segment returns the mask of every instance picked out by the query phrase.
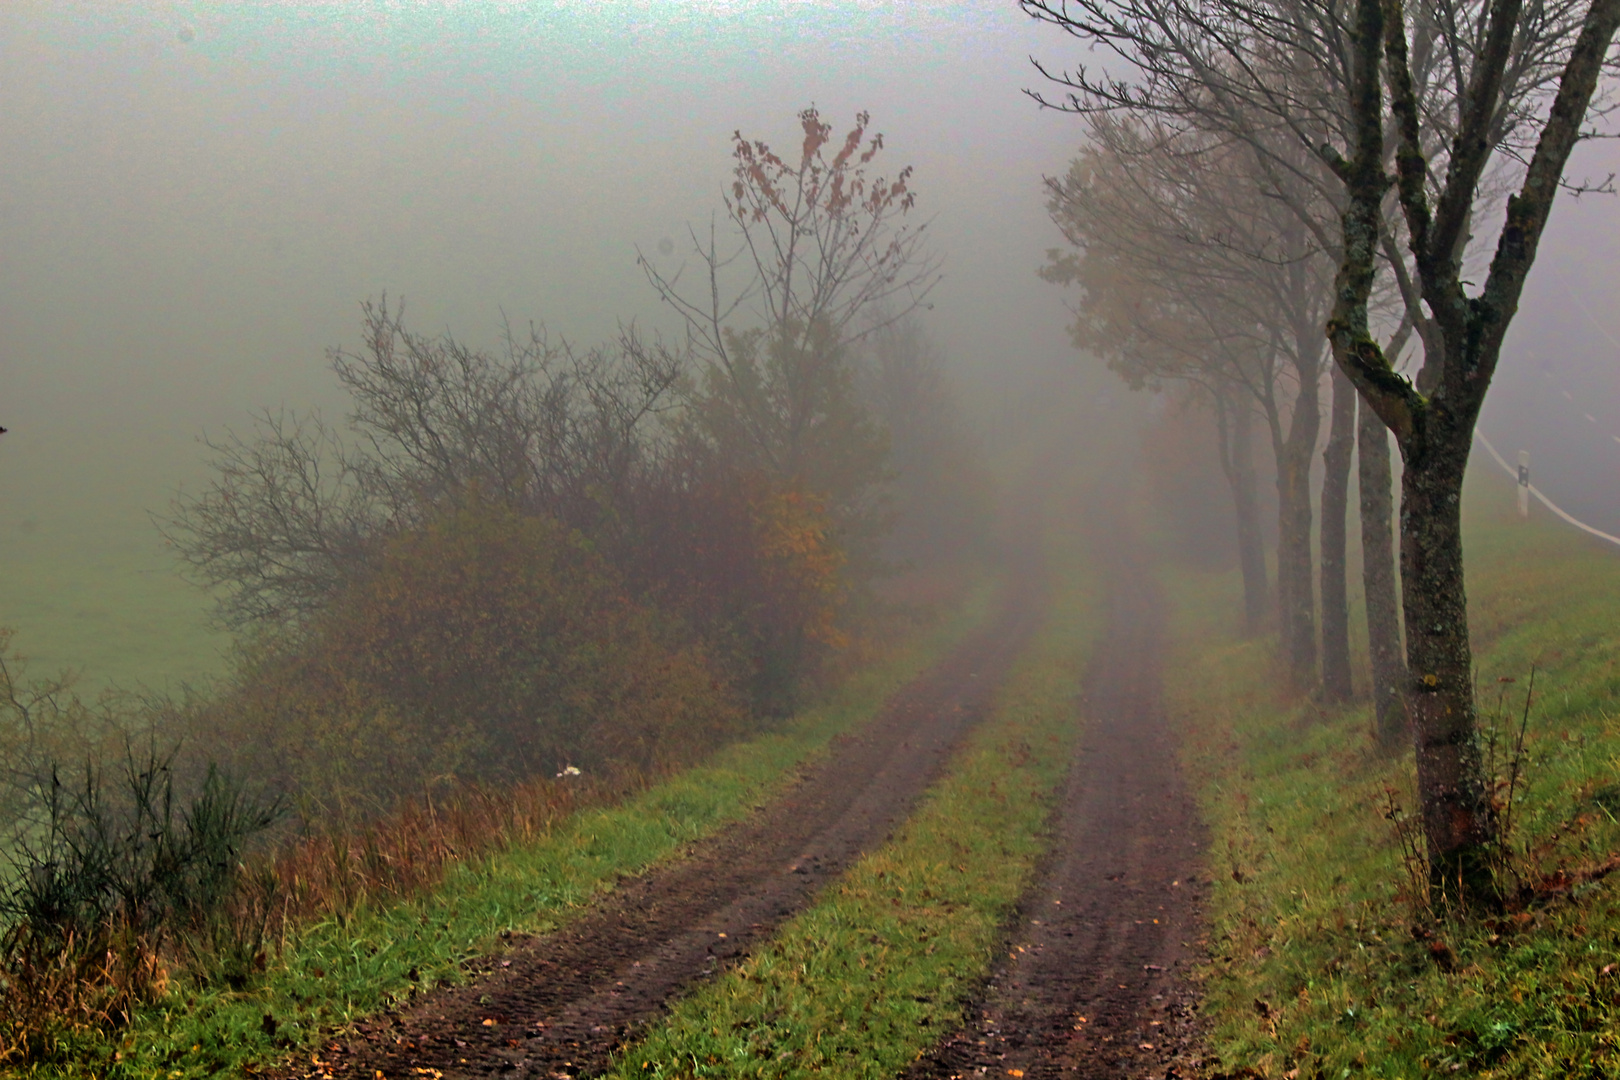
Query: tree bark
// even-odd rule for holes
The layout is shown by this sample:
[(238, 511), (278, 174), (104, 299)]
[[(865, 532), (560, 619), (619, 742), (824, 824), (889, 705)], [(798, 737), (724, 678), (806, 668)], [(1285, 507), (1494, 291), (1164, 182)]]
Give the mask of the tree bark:
[(1320, 562), (1322, 690), (1328, 701), (1347, 701), (1352, 695), (1347, 584), (1347, 548), (1346, 525), (1350, 468), (1356, 439), (1355, 433), (1357, 392), (1347, 376), (1335, 366), (1331, 377), (1332, 391), (1330, 435), (1323, 454), (1324, 476), (1321, 493)]
[[(1494, 145), (1489, 133), (1521, 16), (1516, 3), (1491, 4), (1488, 29), (1456, 111), (1460, 119), (1438, 199), (1429, 199), (1430, 166), (1422, 144), (1423, 112), (1414, 89), (1401, 6), (1379, 0), (1356, 0), (1351, 103), (1354, 138), (1350, 160), (1324, 151), (1349, 196), (1342, 219), (1344, 246), (1329, 334), (1336, 359), (1396, 437), (1403, 456), (1401, 527), (1402, 602), (1406, 618), (1409, 707), (1432, 885), (1477, 907), (1498, 907), (1502, 897), (1491, 866), (1498, 844), (1498, 824), (1483, 771), (1475, 721), (1460, 529), (1461, 489), (1474, 427), (1557, 191), (1620, 22), (1620, 0), (1592, 0), (1567, 60), (1519, 192), (1508, 198), (1505, 219), (1483, 288), (1471, 297), (1463, 287), (1461, 254), (1480, 181)], [(1423, 317), (1424, 363), (1414, 384), (1399, 376), (1368, 330), (1367, 303), (1376, 266), (1380, 205), (1391, 180), (1384, 172), (1382, 87), (1386, 77), (1398, 146), (1395, 178), (1425, 314), (1407, 300), (1409, 314)]]
[(1313, 516), (1310, 486), (1312, 461), (1320, 428), (1319, 401), (1319, 368), (1312, 362), (1308, 374), (1302, 370), (1299, 389), (1293, 405), (1288, 434), (1278, 452), (1278, 587), (1281, 642), (1290, 679), (1296, 690), (1312, 688), (1316, 679), (1316, 632), (1314, 584), (1312, 577), (1311, 541)]
[(1259, 633), (1265, 622), (1269, 590), (1261, 528), (1256, 476), (1253, 458), (1252, 409), (1242, 398), (1233, 403), (1224, 394), (1216, 393), (1216, 406), (1222, 466), (1232, 495), (1236, 520), (1237, 544), (1244, 589), (1245, 634), (1252, 636)]
[(1489, 798), (1476, 731), (1461, 540), (1460, 494), (1469, 440), (1452, 431), (1442, 441), (1432, 429), (1425, 461), (1407, 461), (1402, 480), (1401, 531), (1402, 596), (1408, 632), (1408, 696), (1431, 878), (1445, 893), (1494, 903), (1498, 895), (1490, 860), (1497, 836), (1496, 814)]
[(1407, 720), (1402, 690), (1407, 673), (1401, 649), (1393, 519), (1393, 487), (1388, 431), (1373, 410), (1363, 405), (1358, 413), (1357, 452), (1361, 538), (1372, 694), (1377, 738), (1384, 746), (1398, 746), (1407, 734)]

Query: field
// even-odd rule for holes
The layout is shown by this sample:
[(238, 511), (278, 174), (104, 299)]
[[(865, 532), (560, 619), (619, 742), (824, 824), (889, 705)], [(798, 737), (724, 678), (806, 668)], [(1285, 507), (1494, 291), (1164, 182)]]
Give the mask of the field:
[(38, 677), (71, 668), (80, 674), (80, 690), (91, 694), (107, 686), (169, 688), (220, 672), (227, 638), (208, 626), (211, 598), (179, 576), (177, 564), (141, 505), (131, 498), (55, 500), (19, 494), (0, 522), (0, 625), (17, 630), (16, 648), (30, 660), (30, 670)]
[[(1330, 708), (1286, 695), (1267, 640), (1235, 636), (1236, 576), (1164, 565), (1159, 572), (1171, 619), (1163, 691), (1183, 770), (1209, 829), (1206, 954), (1194, 983), (1202, 996), (1207, 1070), (1260, 1077), (1620, 1075), (1620, 897), (1610, 873), (1620, 865), (1620, 555), (1550, 520), (1516, 521), (1496, 477), (1475, 477), (1466, 508), (1471, 613), (1490, 758), (1510, 836), (1504, 869), (1517, 894), (1502, 916), (1472, 922), (1430, 905), (1413, 857), (1413, 783), (1408, 757), (1378, 748), (1365, 707)], [(736, 931), (718, 966), (677, 976), (663, 1018), (617, 1028), (591, 1045), (559, 1042), (536, 1013), (511, 1045), (553, 1045), (618, 1075), (892, 1075), (932, 1048), (972, 1042), (969, 1007), (1010, 943), (1024, 940), (1018, 905), (1041, 891), (1071, 748), (1086, 739), (1070, 708), (1100, 620), (1100, 585), (1086, 540), (1068, 524), (1050, 536), (1058, 559), (1048, 617), (948, 755), (914, 806), (900, 803), (894, 832), (804, 894), (781, 922)], [(423, 1002), (489, 999), (503, 962), (598, 911), (631, 882), (666, 877), (795, 792), (877, 718), (897, 691), (993, 622), (994, 591), (982, 587), (956, 615), (889, 655), (782, 731), (738, 746), (619, 805), (586, 809), (530, 842), (464, 861), (427, 895), (369, 903), (285, 937), (261, 982), (243, 992), (181, 980), (118, 1041), (85, 1043), (64, 1075), (204, 1076), (315, 1055), (338, 1074), (372, 1076), (382, 1032), (410, 1033)], [(128, 506), (92, 522), (24, 515), (0, 525), (0, 608), (38, 672), (78, 666), (88, 687), (174, 684), (220, 671), (222, 636), (206, 628), (206, 597), (180, 580), (144, 514)]]
[(458, 983), (477, 974), (480, 960), (515, 934), (545, 933), (574, 920), (621, 878), (677, 856), (684, 847), (741, 818), (821, 755), (832, 737), (867, 720), (889, 692), (982, 620), (990, 594), (981, 588), (960, 613), (853, 679), (820, 707), (807, 711), (784, 731), (729, 748), (704, 765), (616, 806), (584, 811), (529, 843), (457, 864), (436, 889), (404, 902), (363, 902), (351, 912), (310, 925), (280, 942), (266, 978), (246, 993), (182, 981), (140, 1017), (115, 1046), (93, 1041), (71, 1051), (85, 1067), (69, 1067), (60, 1075), (97, 1075), (109, 1068), (121, 1076), (212, 1076), (243, 1065), (268, 1063), (381, 1010), (409, 1001), (424, 988)]

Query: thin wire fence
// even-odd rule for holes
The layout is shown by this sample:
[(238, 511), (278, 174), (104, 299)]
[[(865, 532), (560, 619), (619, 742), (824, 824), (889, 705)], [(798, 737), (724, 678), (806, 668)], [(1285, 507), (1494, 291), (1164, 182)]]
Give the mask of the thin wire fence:
[[(1527, 484), (1528, 490), (1530, 494), (1556, 515), (1568, 523), (1589, 534), (1620, 547), (1620, 538), (1596, 528), (1572, 516), (1554, 503), (1532, 484)], [(1482, 431), (1475, 427), (1474, 436), (1509, 476), (1519, 482), (1519, 470), (1510, 464), (1492, 445)]]

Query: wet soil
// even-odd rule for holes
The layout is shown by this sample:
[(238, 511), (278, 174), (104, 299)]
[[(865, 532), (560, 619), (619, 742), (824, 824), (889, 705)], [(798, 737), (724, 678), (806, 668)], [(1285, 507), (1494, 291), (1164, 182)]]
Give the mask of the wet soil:
[(323, 1049), (309, 1075), (364, 1077), (570, 1077), (599, 1071), (640, 1026), (661, 1016), (673, 996), (734, 964), (786, 919), (811, 904), (821, 889), (864, 853), (882, 844), (911, 812), (963, 736), (986, 716), (993, 694), (1040, 619), (1041, 590), (1032, 570), (1019, 576), (1001, 613), (892, 698), (872, 724), (835, 741), (826, 759), (803, 774), (787, 793), (749, 819), (691, 847), (683, 857), (621, 884), (567, 928), (542, 937), (511, 942), (510, 950), (479, 965), (479, 975), (465, 986), (428, 993), (403, 1012), (376, 1017)]
[(1082, 702), (1086, 723), (1054, 822), (1053, 851), (1003, 943), (1002, 958), (966, 1014), (970, 1021), (911, 1068), (913, 1079), (953, 1077), (1176, 1077), (1200, 1075), (1201, 1046), (1196, 991), (1186, 978), (1199, 953), (1200, 901), (1208, 894), (1201, 861), (1207, 842), (1178, 769), (1175, 746), (1160, 703), (1162, 603), (1147, 573), (1121, 543), (1114, 543), (1107, 628), (1086, 677)]

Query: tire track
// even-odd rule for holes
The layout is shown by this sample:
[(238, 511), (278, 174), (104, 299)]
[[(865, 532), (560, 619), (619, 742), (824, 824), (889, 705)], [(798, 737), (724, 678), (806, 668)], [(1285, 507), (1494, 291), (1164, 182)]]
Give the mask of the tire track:
[(571, 1077), (598, 1071), (640, 1027), (662, 1015), (667, 1003), (695, 982), (724, 971), (806, 906), (860, 856), (883, 843), (909, 815), (965, 734), (987, 716), (995, 692), (1037, 625), (1044, 604), (1036, 568), (1026, 565), (1016, 574), (998, 616), (954, 648), (946, 658), (895, 694), (870, 725), (834, 741), (828, 756), (758, 815), (693, 846), (685, 858), (623, 883), (579, 919), (558, 932), (518, 943), (490, 973), (466, 986), (432, 993), (406, 1010), (369, 1021), (327, 1049), (311, 1076)]
[(1054, 850), (1011, 929), (1004, 956), (966, 1014), (973, 1019), (908, 1071), (913, 1079), (955, 1077), (1126, 1077), (1195, 1075), (1200, 1045), (1194, 994), (1182, 976), (1196, 955), (1206, 838), (1178, 772), (1174, 740), (1161, 705), (1162, 602), (1149, 576), (1124, 543), (1116, 539), (1108, 564), (1111, 580), (1107, 628), (1086, 676), (1083, 708), (1088, 718), (1054, 823)]

